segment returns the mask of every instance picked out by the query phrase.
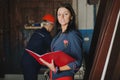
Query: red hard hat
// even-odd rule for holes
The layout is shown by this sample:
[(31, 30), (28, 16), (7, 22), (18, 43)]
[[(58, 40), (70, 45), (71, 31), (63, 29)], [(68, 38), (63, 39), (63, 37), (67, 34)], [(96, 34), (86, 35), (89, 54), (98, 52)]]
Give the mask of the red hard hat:
[(55, 20), (54, 16), (50, 14), (47, 14), (43, 16), (42, 19), (42, 20), (46, 20), (54, 23), (55, 21)]

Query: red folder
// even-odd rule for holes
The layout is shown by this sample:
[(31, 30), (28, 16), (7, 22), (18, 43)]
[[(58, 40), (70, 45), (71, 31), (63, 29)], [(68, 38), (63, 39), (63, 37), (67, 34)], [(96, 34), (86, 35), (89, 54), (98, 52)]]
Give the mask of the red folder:
[(38, 59), (41, 58), (50, 63), (51, 63), (52, 58), (54, 60), (54, 64), (59, 67), (62, 66), (63, 66), (71, 62), (75, 61), (76, 60), (67, 54), (61, 51), (58, 51), (46, 53), (42, 55), (40, 55), (28, 49), (26, 49), (27, 52), (37, 60), (40, 64), (45, 65)]

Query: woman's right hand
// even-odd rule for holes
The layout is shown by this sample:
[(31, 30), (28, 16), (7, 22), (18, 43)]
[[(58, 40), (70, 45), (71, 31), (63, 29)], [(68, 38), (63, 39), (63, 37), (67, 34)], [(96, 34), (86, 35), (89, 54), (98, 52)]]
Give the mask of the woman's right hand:
[(56, 71), (55, 65), (54, 64), (54, 60), (51, 60), (51, 63), (49, 63), (43, 59), (42, 58), (38, 59), (45, 64), (48, 68), (54, 72)]

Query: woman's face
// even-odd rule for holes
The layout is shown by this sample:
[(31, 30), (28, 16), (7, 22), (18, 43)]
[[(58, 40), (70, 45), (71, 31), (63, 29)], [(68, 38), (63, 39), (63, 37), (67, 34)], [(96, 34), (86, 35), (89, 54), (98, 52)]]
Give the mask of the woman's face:
[(64, 26), (68, 26), (68, 24), (71, 18), (72, 18), (71, 15), (70, 11), (67, 9), (63, 7), (62, 7), (58, 9), (57, 14), (58, 21), (61, 25), (63, 27)]

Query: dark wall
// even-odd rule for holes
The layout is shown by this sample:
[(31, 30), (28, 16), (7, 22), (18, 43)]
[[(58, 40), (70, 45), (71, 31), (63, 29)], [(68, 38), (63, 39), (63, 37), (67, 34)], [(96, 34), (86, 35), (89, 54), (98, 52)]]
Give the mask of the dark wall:
[(66, 2), (72, 3), (72, 0), (63, 0), (65, 1), (59, 0), (11, 0), (13, 1), (7, 0), (0, 0), (0, 74), (7, 73), (11, 74), (16, 73), (21, 73), (21, 66), (20, 68), (21, 57), (23, 53), (23, 50), (27, 43), (33, 31), (34, 30), (28, 30), (24, 28), (24, 25), (28, 23), (28, 21), (32, 21), (37, 22), (41, 21), (41, 17), (45, 14), (47, 13), (51, 13), (51, 14), (55, 15), (56, 7), (57, 7), (59, 3)]

